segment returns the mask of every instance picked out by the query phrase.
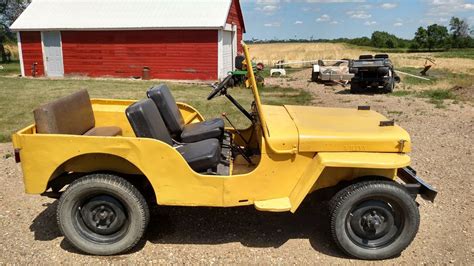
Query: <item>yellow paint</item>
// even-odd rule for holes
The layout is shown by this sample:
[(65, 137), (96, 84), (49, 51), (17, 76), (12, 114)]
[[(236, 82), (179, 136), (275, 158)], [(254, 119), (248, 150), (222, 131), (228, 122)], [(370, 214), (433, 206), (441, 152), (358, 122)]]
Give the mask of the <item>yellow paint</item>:
[[(408, 166), (410, 162), (410, 157), (404, 154), (392, 153), (368, 153), (346, 152), (321, 152), (316, 155), (313, 160), (308, 166), (289, 196), (292, 207), (291, 211), (294, 212), (309, 192), (319, 189), (335, 185), (343, 180), (351, 180), (359, 177), (370, 176), (383, 176), (391, 179), (395, 178), (396, 169)], [(329, 174), (323, 175), (326, 170)], [(318, 182), (320, 177), (323, 182)]]
[(289, 198), (285, 197), (284, 198), (280, 198), (267, 200), (263, 201), (256, 201), (255, 204), (255, 208), (258, 210), (262, 211), (281, 212), (290, 211), (291, 209), (291, 204)]
[(280, 151), (292, 150), (292, 153), (296, 153), (298, 146), (298, 140), (299, 136), (295, 124), (290, 116), (283, 106), (278, 106), (262, 105), (262, 112), (267, 120), (267, 124), (268, 134), (267, 140), (271, 146)]
[[(25, 188), (27, 193), (38, 194), (45, 192), (49, 181), (64, 173), (75, 172), (111, 171), (130, 174), (140, 174), (146, 176), (154, 189), (158, 204), (164, 205), (230, 207), (254, 204), (257, 209), (265, 211), (295, 211), (308, 193), (321, 188), (335, 185), (339, 182), (365, 176), (376, 175), (393, 179), (398, 168), (409, 165), (411, 158), (395, 149), (392, 140), (404, 139), (409, 141), (409, 136), (401, 128), (383, 129), (362, 123), (371, 123), (384, 118), (375, 112), (290, 106), (270, 106), (261, 104), (253, 72), (249, 70), (249, 80), (255, 100), (255, 108), (258, 118), (255, 125), (241, 132), (247, 138), (251, 137), (249, 146), (260, 151), (259, 155), (254, 157), (252, 167), (234, 167), (241, 170), (227, 176), (205, 175), (194, 172), (179, 153), (172, 147), (160, 141), (152, 139), (136, 138), (125, 115), (125, 109), (135, 101), (125, 100), (93, 99), (92, 103), (97, 126), (117, 126), (123, 129), (123, 137), (106, 137), (36, 134), (35, 125), (30, 125), (12, 136), (14, 147), (20, 150)], [(178, 106), (187, 124), (205, 120), (193, 107), (180, 103)], [(246, 144), (234, 134), (234, 138), (241, 146)], [(247, 48), (244, 44), (245, 58), (251, 58)], [(364, 149), (353, 149), (358, 145), (362, 145)], [(325, 151), (329, 147), (337, 152)], [(402, 151), (410, 150), (408, 145)], [(242, 165), (242, 161), (235, 163)], [(368, 150), (372, 152), (359, 152)]]
[[(410, 136), (406, 131), (397, 125), (381, 127), (379, 122), (389, 120), (382, 115), (374, 111), (340, 108), (327, 108), (308, 106), (285, 106), (295, 123), (300, 135), (299, 152), (318, 151), (344, 151), (367, 152), (410, 152)], [(401, 139), (405, 141), (402, 150), (400, 144)]]

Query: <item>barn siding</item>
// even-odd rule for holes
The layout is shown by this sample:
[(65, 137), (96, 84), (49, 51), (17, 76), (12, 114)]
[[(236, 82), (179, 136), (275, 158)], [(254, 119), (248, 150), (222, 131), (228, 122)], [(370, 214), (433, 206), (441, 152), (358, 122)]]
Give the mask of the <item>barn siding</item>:
[(239, 9), (240, 4), (239, 6), (238, 0), (233, 0), (232, 3), (228, 16), (226, 23), (230, 24), (234, 24), (237, 25), (237, 32), (238, 30), (237, 39), (237, 48), (239, 53), (243, 53), (242, 46), (240, 45), (243, 37), (243, 22), (240, 18), (241, 12)]
[(141, 76), (143, 67), (147, 65), (150, 69), (151, 78), (166, 79), (176, 79), (191, 80), (195, 79), (206, 80), (212, 80), (217, 79), (217, 30), (144, 30), (142, 31), (66, 31), (62, 33), (63, 57), (66, 75), (84, 75), (94, 77), (103, 76), (126, 77)]
[(37, 65), (36, 70), (38, 76), (44, 76), (44, 69), (42, 49), (41, 38), (41, 32), (20, 32), (21, 43), (23, 60), (24, 70), (25, 76), (32, 76), (32, 66), (36, 61)]

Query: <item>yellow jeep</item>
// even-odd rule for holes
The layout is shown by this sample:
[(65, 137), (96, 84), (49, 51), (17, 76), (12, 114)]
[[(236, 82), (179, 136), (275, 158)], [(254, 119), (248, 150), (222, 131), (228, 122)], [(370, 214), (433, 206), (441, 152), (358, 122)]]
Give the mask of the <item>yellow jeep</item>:
[[(254, 98), (250, 111), (242, 107), (229, 93), (227, 86), (231, 76), (214, 86), (207, 100), (221, 95), (226, 96), (253, 124), (247, 129), (225, 128), (223, 118), (207, 120), (194, 108), (184, 103), (176, 103), (166, 85), (155, 86), (147, 91), (147, 97), (141, 101), (126, 100), (90, 99), (84, 90), (42, 106), (34, 111), (35, 123), (13, 134), (16, 162), (21, 162), (26, 193), (37, 194), (59, 199), (57, 214), (58, 224), (66, 239), (83, 252), (100, 255), (108, 255), (122, 253), (132, 248), (143, 236), (148, 226), (150, 205), (230, 207), (254, 205), (257, 210), (276, 212), (296, 212), (302, 201), (315, 191), (330, 191), (330, 220), (332, 234), (339, 247), (349, 255), (364, 259), (383, 259), (397, 255), (409, 245), (417, 233), (420, 217), (415, 200), (418, 194), (433, 202), (437, 192), (421, 180), (409, 166), (411, 145), (409, 133), (365, 105), (355, 109), (262, 105), (252, 67), (248, 67), (247, 83)], [(252, 66), (248, 47), (243, 44), (247, 66)]]

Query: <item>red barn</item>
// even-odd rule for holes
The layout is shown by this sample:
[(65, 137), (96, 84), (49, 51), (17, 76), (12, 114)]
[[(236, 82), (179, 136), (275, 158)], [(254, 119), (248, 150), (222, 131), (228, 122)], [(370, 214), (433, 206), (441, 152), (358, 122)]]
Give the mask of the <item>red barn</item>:
[(12, 24), (11, 29), (17, 32), (22, 75), (29, 76), (35, 75), (53, 77), (72, 76), (76, 75), (95, 77), (141, 77), (145, 67), (149, 68), (150, 78), (165, 79), (196, 80), (214, 80), (224, 78), (229, 70), (233, 70), (234, 59), (241, 48), (239, 44), (245, 31), (245, 26), (239, 0), (34, 0), (18, 19)]

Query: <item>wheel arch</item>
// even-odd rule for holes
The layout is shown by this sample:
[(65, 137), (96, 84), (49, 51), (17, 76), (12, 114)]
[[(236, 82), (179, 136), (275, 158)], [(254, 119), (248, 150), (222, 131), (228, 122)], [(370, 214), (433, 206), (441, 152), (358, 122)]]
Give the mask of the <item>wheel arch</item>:
[(313, 192), (321, 189), (334, 187), (344, 181), (349, 182), (361, 178), (379, 177), (394, 180), (397, 175), (397, 169), (409, 165), (410, 161), (410, 157), (404, 154), (394, 153), (365, 153), (343, 152), (323, 152), (317, 154), (298, 181), (289, 197), (291, 204), (291, 212), (295, 212), (307, 195)]
[(84, 176), (97, 173), (106, 173), (119, 176), (125, 179), (131, 183), (150, 201), (156, 201), (156, 195), (153, 187), (149, 179), (141, 169), (129, 160), (117, 155), (104, 153), (85, 153), (68, 159), (58, 166), (50, 176), (45, 190), (51, 189), (52, 193), (48, 194), (47, 192), (42, 194), (54, 197), (61, 194), (58, 192), (65, 186), (71, 183), (75, 180)]

